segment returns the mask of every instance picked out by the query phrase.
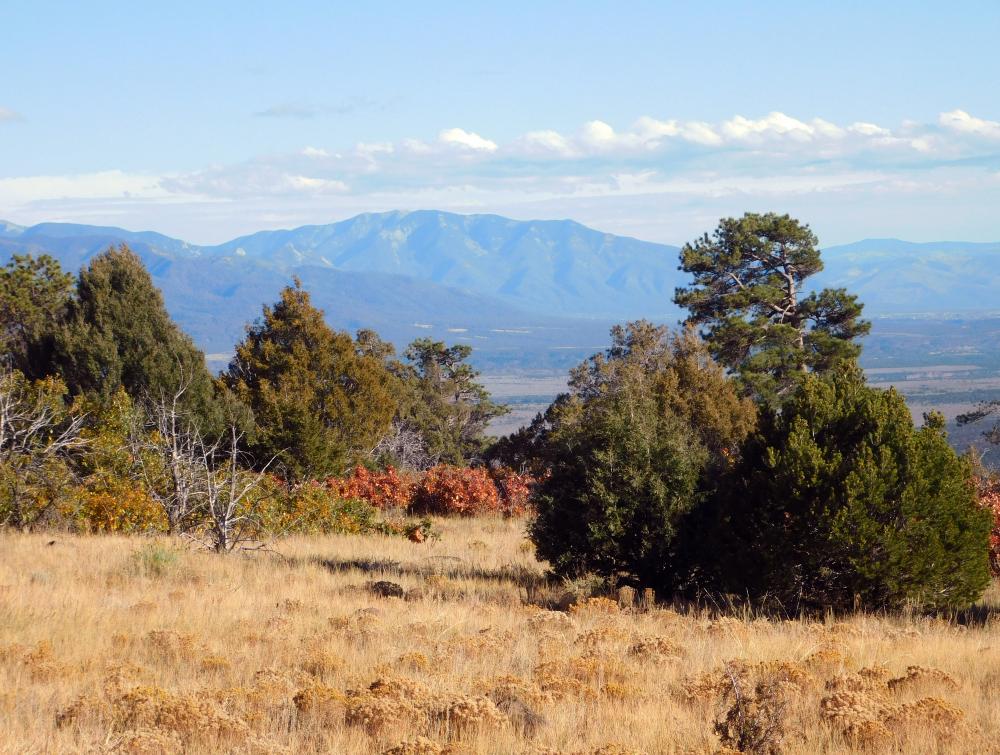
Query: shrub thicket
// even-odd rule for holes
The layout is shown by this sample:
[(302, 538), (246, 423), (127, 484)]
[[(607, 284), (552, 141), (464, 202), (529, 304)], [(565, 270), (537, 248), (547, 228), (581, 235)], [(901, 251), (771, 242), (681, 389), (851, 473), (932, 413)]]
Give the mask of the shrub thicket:
[(415, 475), (401, 474), (393, 467), (389, 465), (384, 471), (374, 471), (360, 465), (355, 467), (352, 473), (344, 477), (331, 477), (326, 480), (327, 487), (342, 497), (364, 500), (379, 510), (389, 510), (393, 509), (406, 510), (410, 505), (417, 482)]
[(485, 468), (466, 469), (439, 464), (424, 474), (415, 490), (410, 508), (416, 514), (457, 515), (495, 514), (501, 512), (501, 502), (496, 486)]
[(507, 467), (489, 468), (470, 468), (439, 464), (424, 472), (401, 473), (391, 466), (382, 471), (375, 471), (359, 466), (348, 476), (327, 478), (325, 485), (342, 498), (364, 500), (381, 511), (399, 511), (422, 515), (459, 516), (500, 514), (504, 516), (521, 516), (529, 512), (531, 490), (535, 480), (529, 475), (517, 473)]
[(941, 415), (929, 415), (923, 427), (917, 430), (903, 398), (895, 391), (868, 387), (860, 370), (852, 367), (824, 380), (810, 375), (780, 409), (763, 411), (758, 431), (751, 437), (724, 493), (720, 494), (704, 523), (721, 522), (722, 538), (703, 552), (727, 557), (716, 562), (723, 572), (723, 585), (737, 594), (775, 597), (786, 607), (804, 606), (885, 608), (911, 603), (937, 609), (967, 606), (980, 595), (990, 579), (987, 549), (992, 517), (978, 504), (970, 460), (957, 456), (948, 444)]
[(993, 475), (980, 476), (979, 494), (981, 506), (989, 513), (992, 519), (992, 527), (989, 539), (989, 556), (991, 572), (994, 577), (1000, 577), (1000, 481)]

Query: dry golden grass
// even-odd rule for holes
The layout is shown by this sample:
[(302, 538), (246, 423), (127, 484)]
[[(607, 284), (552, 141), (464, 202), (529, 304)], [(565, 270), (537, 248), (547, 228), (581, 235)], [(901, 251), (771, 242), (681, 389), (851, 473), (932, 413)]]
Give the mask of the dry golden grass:
[[(756, 752), (997, 752), (1000, 711), (1000, 620), (967, 627), (928, 618), (857, 616), (845, 620), (785, 621), (679, 614), (670, 610), (620, 611), (614, 601), (596, 598), (563, 613), (525, 604), (532, 578), (543, 571), (523, 542), (523, 523), (494, 520), (441, 521), (442, 540), (417, 545), (400, 539), (355, 536), (289, 539), (276, 544), (282, 556), (221, 557), (137, 538), (59, 537), (0, 535), (0, 751), (7, 753), (329, 752), (410, 755), (485, 753), (587, 754)], [(406, 597), (381, 597), (369, 588), (380, 579), (400, 584)]]

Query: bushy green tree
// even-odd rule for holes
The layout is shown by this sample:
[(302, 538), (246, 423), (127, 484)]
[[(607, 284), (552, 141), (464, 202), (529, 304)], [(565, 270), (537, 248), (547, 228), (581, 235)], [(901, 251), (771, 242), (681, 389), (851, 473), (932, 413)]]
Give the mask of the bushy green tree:
[(108, 403), (120, 387), (138, 401), (155, 402), (171, 397), (184, 387), (182, 403), (185, 412), (208, 434), (221, 432), (226, 420), (224, 405), (218, 399), (212, 377), (206, 366), (204, 355), (172, 320), (164, 305), (162, 297), (140, 259), (126, 245), (98, 254), (79, 275), (75, 297), (70, 301), (65, 325), (55, 334), (53, 373), (60, 375), (73, 395), (84, 395)]
[(546, 414), (546, 426), (533, 439), (545, 473), (535, 493), (537, 514), (530, 531), (540, 557), (549, 561), (557, 573), (565, 575), (590, 572), (664, 590), (679, 584), (676, 534), (687, 516), (711, 488), (713, 478), (729, 464), (746, 433), (752, 428), (755, 414), (753, 404), (739, 396), (734, 385), (713, 362), (696, 336), (689, 331), (671, 337), (666, 329), (640, 321), (612, 330), (612, 348), (588, 360), (571, 373), (570, 393), (560, 397)]
[(485, 431), (491, 420), (508, 412), (508, 408), (493, 402), (488, 391), (478, 380), (479, 374), (467, 361), (473, 349), (466, 345), (450, 346), (430, 339), (417, 339), (403, 352), (407, 363), (396, 368), (407, 389), (399, 414), (402, 425), (415, 431), (423, 441), (427, 458), (433, 463), (438, 462), (461, 465), (480, 458), (488, 443)]
[(952, 608), (970, 605), (989, 583), (987, 542), (991, 517), (977, 505), (970, 460), (957, 456), (948, 444), (941, 415), (930, 415), (922, 428), (916, 429), (904, 400), (896, 391), (868, 387), (859, 368), (843, 368), (829, 378), (807, 377), (780, 410), (765, 410), (728, 487), (704, 522), (706, 529), (717, 522), (725, 536), (705, 542), (706, 574), (717, 564), (725, 572), (724, 585), (735, 594), (777, 598), (785, 607), (892, 608), (909, 601), (932, 608)]
[(64, 321), (73, 291), (73, 276), (62, 271), (58, 261), (46, 254), (35, 258), (30, 255), (15, 255), (0, 271), (0, 353), (8, 355), (9, 366), (32, 378), (38, 379), (48, 375), (51, 365), (51, 340), (54, 333)]
[(262, 318), (248, 329), (221, 381), (252, 410), (256, 427), (249, 444), (256, 464), (261, 467), (276, 456), (277, 468), (294, 480), (340, 473), (350, 463), (366, 458), (390, 425), (397, 408), (400, 392), (397, 379), (387, 370), (383, 354), (374, 355), (368, 350), (374, 343), (367, 338), (357, 344), (347, 333), (333, 331), (324, 321), (323, 312), (311, 304), (309, 295), (296, 279), (294, 286), (286, 287), (274, 307), (264, 306)]
[(715, 359), (738, 374), (748, 392), (768, 403), (779, 402), (807, 372), (823, 373), (856, 359), (861, 350), (855, 339), (867, 334), (871, 324), (861, 318), (862, 305), (843, 289), (829, 289), (807, 294), (805, 288), (807, 279), (823, 269), (816, 238), (809, 227), (786, 215), (746, 213), (742, 218), (724, 218), (711, 236), (706, 235), (681, 249), (681, 269), (694, 275), (693, 285), (676, 290), (675, 303), (689, 310), (688, 323), (704, 327), (703, 334)]

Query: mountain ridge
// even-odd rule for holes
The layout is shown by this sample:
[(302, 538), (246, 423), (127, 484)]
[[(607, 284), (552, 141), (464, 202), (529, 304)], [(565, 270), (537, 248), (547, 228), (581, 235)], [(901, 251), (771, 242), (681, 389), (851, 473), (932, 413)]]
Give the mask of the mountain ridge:
[[(678, 267), (678, 247), (606, 233), (570, 220), (519, 221), (491, 214), (469, 215), (422, 210), (411, 212), (366, 213), (340, 222), (258, 232), (213, 245), (193, 244), (155, 232), (67, 223), (43, 223), (28, 227), (0, 221), (0, 253), (52, 253), (66, 269), (76, 271), (107, 246), (128, 242), (149, 268), (171, 312), (207, 352), (226, 352), (243, 333), (244, 324), (259, 315), (261, 304), (275, 300), (280, 288), (298, 275), (337, 328), (374, 327), (399, 345), (420, 335), (468, 342), (480, 350), (507, 352), (562, 349), (569, 355), (602, 344), (608, 324), (641, 317), (673, 324), (683, 315), (672, 303), (674, 289), (688, 281)], [(844, 287), (859, 295), (869, 317), (1000, 311), (1000, 243), (908, 242), (897, 239), (865, 239), (854, 243), (823, 248), (825, 270), (814, 278), (815, 285)]]

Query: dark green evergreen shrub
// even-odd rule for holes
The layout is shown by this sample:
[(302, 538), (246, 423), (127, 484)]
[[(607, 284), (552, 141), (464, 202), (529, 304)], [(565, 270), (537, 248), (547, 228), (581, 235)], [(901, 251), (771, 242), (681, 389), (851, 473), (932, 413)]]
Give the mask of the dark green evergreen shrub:
[(727, 589), (741, 595), (776, 598), (788, 609), (818, 607), (883, 609), (910, 603), (937, 609), (965, 607), (977, 599), (989, 582), (988, 552), (989, 514), (977, 505), (971, 463), (949, 448), (941, 415), (930, 415), (922, 428), (916, 429), (904, 400), (896, 391), (868, 387), (859, 368), (848, 368), (827, 379), (809, 376), (779, 410), (765, 410), (732, 475), (732, 482), (718, 498), (709, 518), (719, 523), (721, 536), (701, 550), (706, 574), (716, 565)]
[(679, 525), (709, 490), (711, 478), (723, 468), (753, 424), (754, 406), (737, 395), (735, 386), (712, 361), (692, 331), (670, 337), (666, 330), (641, 322), (613, 330), (614, 343), (608, 351), (592, 358), (572, 372), (571, 393), (559, 398), (546, 414), (546, 425), (536, 444), (543, 473), (534, 495), (537, 514), (530, 532), (540, 558), (547, 559), (556, 573), (568, 577), (587, 572), (659, 590), (673, 589), (678, 581), (675, 537)]

